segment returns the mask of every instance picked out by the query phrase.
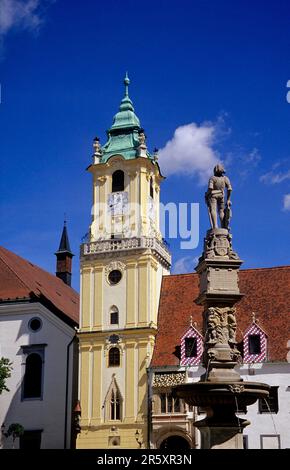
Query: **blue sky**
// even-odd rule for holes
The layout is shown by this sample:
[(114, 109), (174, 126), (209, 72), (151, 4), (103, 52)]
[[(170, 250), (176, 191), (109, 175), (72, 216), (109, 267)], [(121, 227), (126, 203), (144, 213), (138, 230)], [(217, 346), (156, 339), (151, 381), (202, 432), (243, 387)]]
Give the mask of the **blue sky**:
[[(193, 251), (179, 249), (179, 240), (170, 240), (175, 273), (193, 269), (193, 260), (201, 253), (203, 235), (208, 227), (207, 213), (203, 202), (208, 172), (216, 159), (224, 160), (234, 188), (232, 228), (234, 247), (244, 261), (244, 268), (290, 264), (290, 258), (290, 160), (290, 104), (286, 101), (287, 83), (290, 78), (289, 52), (290, 48), (290, 5), (288, 0), (263, 1), (227, 0), (112, 1), (74, 0), (0, 0), (0, 79), (2, 92), (0, 110), (0, 149), (1, 163), (0, 186), (0, 244), (52, 272), (55, 268), (54, 252), (58, 246), (65, 212), (67, 214), (69, 235), (74, 254), (74, 287), (78, 288), (79, 267), (78, 256), (81, 238), (89, 229), (91, 200), (91, 177), (85, 170), (91, 160), (93, 139), (97, 134), (105, 143), (105, 130), (110, 126), (123, 94), (123, 77), (127, 69), (131, 80), (130, 93), (136, 112), (146, 132), (148, 147), (161, 149), (163, 173), (168, 176), (162, 187), (162, 202), (201, 202), (200, 245)], [(181, 128), (185, 139), (178, 141), (175, 131)], [(181, 149), (171, 157), (170, 148)]]

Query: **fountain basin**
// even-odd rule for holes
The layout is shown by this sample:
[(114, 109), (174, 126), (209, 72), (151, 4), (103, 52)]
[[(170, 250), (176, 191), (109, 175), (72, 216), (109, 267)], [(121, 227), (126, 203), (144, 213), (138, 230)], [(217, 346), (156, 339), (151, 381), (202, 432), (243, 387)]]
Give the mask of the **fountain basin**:
[(206, 408), (211, 407), (215, 408), (217, 406), (228, 407), (236, 409), (238, 402), (239, 407), (243, 407), (248, 406), (256, 402), (257, 399), (262, 398), (267, 398), (269, 394), (270, 386), (264, 383), (239, 381), (235, 382), (221, 382), (199, 381), (199, 382), (183, 384), (174, 387), (174, 394), (178, 397), (183, 399), (187, 404)]

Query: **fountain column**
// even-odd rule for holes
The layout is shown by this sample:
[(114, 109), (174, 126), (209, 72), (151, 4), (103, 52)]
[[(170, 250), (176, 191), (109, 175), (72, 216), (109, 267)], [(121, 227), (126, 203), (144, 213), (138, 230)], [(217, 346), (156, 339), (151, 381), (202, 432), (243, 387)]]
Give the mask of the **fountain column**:
[[(243, 407), (253, 404), (258, 398), (267, 398), (270, 389), (269, 385), (252, 382), (244, 382), (235, 368), (240, 358), (240, 354), (236, 347), (236, 331), (237, 325), (235, 304), (242, 298), (239, 288), (239, 271), (242, 261), (232, 247), (232, 237), (229, 230), (229, 223), (231, 215), (231, 207), (230, 196), (232, 189), (229, 179), (224, 175), (225, 171), (221, 165), (217, 165), (214, 170), (214, 176), (210, 178), (206, 198), (211, 225), (211, 229), (207, 231), (202, 255), (196, 268), (200, 281), (200, 291), (196, 303), (203, 306), (203, 319), (204, 349), (203, 362), (206, 372), (201, 378), (199, 382), (186, 384), (175, 387), (177, 396), (184, 399), (189, 405), (202, 407), (207, 413), (206, 418), (194, 423), (201, 433), (201, 448), (207, 449), (230, 448), (239, 449), (243, 448), (243, 441), (242, 434), (243, 430), (250, 422), (236, 416), (238, 406)], [(217, 212), (219, 215), (221, 228), (217, 224)], [(225, 190), (227, 190), (227, 199), (225, 202)]]
[(235, 304), (243, 297), (239, 290), (238, 277), (238, 272), (242, 262), (232, 248), (232, 242), (230, 232), (225, 228), (213, 228), (206, 233), (203, 253), (196, 268), (200, 281), (200, 293), (195, 303), (203, 306), (203, 323), (204, 347), (203, 364), (206, 370), (205, 374), (201, 379), (215, 386), (214, 390), (219, 390), (219, 384), (233, 395), (232, 406), (225, 406), (221, 393), (219, 403), (214, 402), (210, 399), (206, 405), (207, 417), (203, 420), (195, 423), (201, 433), (201, 448), (243, 448), (242, 429), (250, 423), (235, 416), (239, 399), (238, 394), (243, 390), (242, 380), (238, 372), (234, 369), (240, 357), (240, 353), (236, 348), (236, 309)]

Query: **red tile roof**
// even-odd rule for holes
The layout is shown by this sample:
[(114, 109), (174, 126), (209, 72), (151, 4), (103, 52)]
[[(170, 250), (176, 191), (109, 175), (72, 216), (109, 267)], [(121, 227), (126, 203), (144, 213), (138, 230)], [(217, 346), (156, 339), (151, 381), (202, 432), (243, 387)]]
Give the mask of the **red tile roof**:
[(59, 312), (63, 319), (75, 324), (79, 324), (79, 295), (75, 290), (68, 286), (60, 279), (3, 247), (0, 247), (0, 301), (27, 299), (42, 302)]
[[(252, 322), (252, 313), (255, 312), (258, 324), (268, 336), (268, 360), (273, 361), (285, 361), (288, 350), (287, 343), (290, 339), (290, 266), (281, 267), (241, 270), (239, 274), (240, 291), (245, 295), (237, 305), (237, 341), (240, 342), (246, 329)], [(202, 332), (202, 307), (196, 305), (193, 301), (197, 298), (199, 291), (199, 281), (197, 273), (164, 276), (162, 281), (158, 320), (158, 331), (151, 366), (176, 366), (180, 364), (176, 350), (180, 344), (180, 339), (188, 327), (191, 315), (198, 331)]]

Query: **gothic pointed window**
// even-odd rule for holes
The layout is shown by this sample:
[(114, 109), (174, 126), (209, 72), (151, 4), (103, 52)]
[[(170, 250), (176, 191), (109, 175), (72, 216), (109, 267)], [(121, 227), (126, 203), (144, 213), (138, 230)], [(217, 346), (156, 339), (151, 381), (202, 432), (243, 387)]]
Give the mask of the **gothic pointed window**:
[(111, 384), (106, 395), (105, 402), (105, 414), (104, 419), (107, 421), (111, 421), (122, 420), (123, 410), (122, 412), (123, 406), (123, 399), (116, 381), (115, 374), (113, 374)]
[(109, 367), (116, 367), (120, 366), (120, 352), (119, 348), (115, 347), (114, 347), (109, 350)]
[(118, 390), (112, 390), (111, 394), (110, 411), (111, 411), (110, 415), (110, 419), (113, 420), (120, 420), (121, 414), (121, 402)]
[(124, 191), (124, 172), (121, 170), (116, 170), (112, 175), (112, 192), (117, 192)]

